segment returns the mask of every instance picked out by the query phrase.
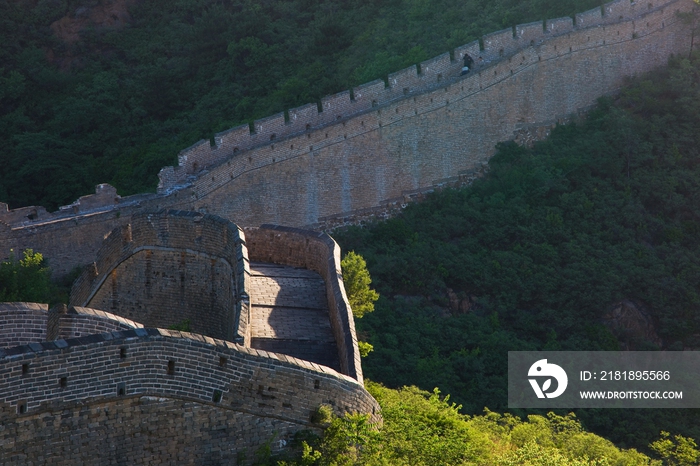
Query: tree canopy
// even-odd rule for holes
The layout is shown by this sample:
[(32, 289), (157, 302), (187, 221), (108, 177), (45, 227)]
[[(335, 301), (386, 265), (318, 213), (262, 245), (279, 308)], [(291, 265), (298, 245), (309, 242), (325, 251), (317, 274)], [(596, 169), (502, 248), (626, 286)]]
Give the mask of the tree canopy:
[(25, 302), (48, 303), (52, 300), (53, 288), (50, 279), (50, 272), (41, 253), (35, 252), (31, 249), (26, 249), (21, 260), (11, 255), (9, 260), (0, 263), (0, 302)]
[(375, 290), (370, 288), (371, 278), (364, 259), (353, 251), (349, 251), (341, 261), (341, 265), (343, 273), (343, 279), (349, 302), (351, 306), (353, 314), (355, 318), (361, 318), (367, 313), (374, 311), (374, 304), (380, 296)]

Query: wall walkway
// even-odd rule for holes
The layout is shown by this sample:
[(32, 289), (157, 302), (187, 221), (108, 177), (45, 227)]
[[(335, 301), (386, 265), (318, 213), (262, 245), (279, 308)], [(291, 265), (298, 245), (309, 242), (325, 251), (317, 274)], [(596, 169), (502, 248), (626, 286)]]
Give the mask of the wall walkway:
[(323, 365), (341, 371), (337, 347), (330, 324), (325, 282), (318, 273), (295, 267), (262, 263), (251, 263), (251, 347), (271, 352), (284, 354)]

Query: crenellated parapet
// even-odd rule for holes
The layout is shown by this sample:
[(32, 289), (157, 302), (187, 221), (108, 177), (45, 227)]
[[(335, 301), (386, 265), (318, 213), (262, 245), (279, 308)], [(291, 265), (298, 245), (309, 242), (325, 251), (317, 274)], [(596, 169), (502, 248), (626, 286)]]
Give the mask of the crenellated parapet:
[(116, 188), (106, 183), (95, 185), (95, 194), (85, 195), (69, 205), (59, 207), (56, 212), (48, 212), (46, 208), (41, 206), (31, 206), (9, 209), (8, 204), (0, 202), (0, 234), (4, 225), (10, 228), (14, 228), (93, 215), (130, 207), (138, 206), (140, 202), (156, 196), (152, 194), (142, 194), (125, 197), (118, 196)]
[[(380, 422), (379, 406), (360, 383), (329, 368), (291, 357), (248, 348), (231, 342), (191, 333), (153, 328), (133, 328), (0, 349), (0, 440), (0, 457), (6, 466), (40, 462), (50, 450), (54, 464), (123, 464), (124, 457), (132, 464), (171, 464), (177, 457), (177, 462), (207, 465), (226, 463), (251, 464), (254, 452), (268, 443), (275, 450), (283, 449), (299, 430), (320, 430), (321, 426), (314, 422), (316, 412), (321, 405), (331, 406), (338, 415), (354, 412), (368, 413), (374, 422)], [(101, 448), (85, 447), (100, 438)], [(79, 315), (88, 315), (91, 311), (75, 309)], [(156, 457), (147, 452), (160, 451)]]
[(214, 138), (214, 146), (204, 139), (179, 153), (179, 166), (162, 168), (160, 175), (159, 192), (166, 193), (191, 181), (197, 174), (214, 166), (243, 151), (262, 146), (273, 144), (286, 137), (320, 129), (414, 94), (424, 92), (456, 82), (459, 78), (463, 56), (468, 52), (474, 59), (477, 70), (496, 63), (530, 47), (538, 46), (558, 36), (585, 29), (612, 25), (638, 18), (671, 4), (678, 3), (678, 0), (664, 0), (655, 3), (633, 2), (626, 0), (618, 0), (577, 15), (573, 18), (567, 17), (520, 25), (485, 35), (482, 39), (456, 48), (452, 51), (388, 75), (387, 82), (380, 80), (358, 86), (353, 89), (322, 98), (319, 104), (314, 103), (295, 108), (272, 116), (216, 134)]
[[(379, 407), (358, 381), (324, 366), (287, 356), (250, 348), (231, 342), (193, 333), (155, 328), (144, 328), (138, 324), (133, 329), (118, 329), (126, 324), (114, 318), (113, 330), (0, 349), (0, 370), (9, 376), (0, 379), (0, 405), (6, 403), (19, 414), (24, 414), (56, 401), (85, 400), (95, 398), (151, 395), (192, 399), (201, 402), (221, 403), (225, 406), (287, 417), (303, 425), (311, 425), (311, 415), (322, 404), (335, 406), (338, 413), (359, 412), (371, 413), (378, 420)], [(99, 310), (76, 309), (74, 315), (99, 315)], [(264, 383), (264, 390), (259, 390), (258, 383)], [(259, 400), (266, 400), (262, 407)]]
[[(282, 451), (300, 430), (321, 431), (317, 416), (320, 407), (329, 406), (336, 414), (365, 413), (373, 423), (382, 422), (378, 404), (364, 388), (352, 313), (342, 283), (339, 247), (328, 235), (269, 225), (247, 231), (249, 238), (234, 224), (214, 215), (171, 210), (134, 215), (106, 236), (94, 262), (84, 270), (72, 289), (70, 307), (25, 303), (0, 303), (0, 456), (6, 465), (40, 462), (50, 446), (56, 464), (121, 464), (126, 457), (130, 464), (187, 463), (207, 465), (252, 463), (253, 452), (262, 447)], [(323, 278), (328, 311), (329, 335), (336, 343), (339, 363), (330, 367), (304, 352), (264, 351), (251, 343), (250, 293), (292, 296), (300, 293), (298, 282), (287, 273), (310, 268), (314, 285), (305, 292), (320, 288), (319, 278)], [(248, 242), (253, 260), (291, 266), (280, 275), (270, 275), (270, 285), (251, 287)], [(313, 341), (315, 327), (325, 319), (295, 309), (293, 324), (310, 332), (301, 336)], [(161, 329), (161, 325), (186, 324), (193, 332)], [(98, 437), (107, 447), (95, 450), (84, 445)], [(161, 449), (155, 463), (148, 451)], [(284, 288), (284, 293), (275, 294), (275, 287)], [(304, 303), (305, 295), (292, 302)]]

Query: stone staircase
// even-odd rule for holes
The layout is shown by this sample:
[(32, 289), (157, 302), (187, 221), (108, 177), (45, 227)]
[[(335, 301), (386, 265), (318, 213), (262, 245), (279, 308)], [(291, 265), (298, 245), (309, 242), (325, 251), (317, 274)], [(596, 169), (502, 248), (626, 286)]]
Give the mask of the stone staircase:
[(326, 294), (325, 283), (319, 274), (306, 269), (274, 264), (250, 262), (251, 278), (251, 346), (257, 349), (284, 354), (326, 366), (340, 371), (340, 367), (337, 346), (331, 330)]

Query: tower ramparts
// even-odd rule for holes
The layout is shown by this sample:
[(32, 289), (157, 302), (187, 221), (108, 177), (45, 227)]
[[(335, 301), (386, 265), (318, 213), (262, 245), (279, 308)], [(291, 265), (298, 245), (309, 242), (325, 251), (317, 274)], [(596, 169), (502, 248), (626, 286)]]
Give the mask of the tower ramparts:
[[(245, 234), (241, 229), (219, 217), (194, 212), (162, 211), (136, 215), (126, 224), (113, 230), (105, 239), (94, 263), (86, 268), (73, 287), (71, 302), (83, 305), (107, 305), (108, 311), (80, 306), (48, 306), (30, 303), (0, 303), (0, 461), (4, 465), (50, 461), (56, 464), (250, 464), (256, 450), (269, 444), (273, 450), (283, 449), (301, 429), (321, 430), (313, 418), (321, 405), (330, 405), (337, 414), (356, 412), (368, 414), (373, 422), (381, 422), (378, 403), (364, 390), (353, 318), (343, 290), (339, 246), (326, 234), (269, 226), (248, 230), (257, 261), (317, 270), (326, 285), (330, 326), (338, 348), (340, 372), (315, 362), (251, 348), (250, 267)], [(199, 334), (156, 328), (185, 318)], [(126, 318), (132, 314), (149, 320), (149, 325)], [(98, 438), (105, 448), (89, 448), (88, 443)], [(304, 329), (306, 313), (293, 321)]]
[(86, 268), (73, 286), (70, 299), (72, 305), (102, 309), (151, 326), (170, 326), (189, 320), (193, 331), (218, 338), (245, 343), (250, 310), (249, 289), (250, 273), (244, 235), (236, 225), (219, 217), (192, 212), (171, 211), (134, 215), (128, 224), (116, 228), (106, 237), (94, 263)]
[(304, 268), (315, 271), (324, 279), (331, 327), (338, 349), (341, 371), (362, 383), (363, 377), (354, 321), (343, 283), (341, 265), (340, 248), (334, 240), (326, 234), (273, 225), (263, 225), (259, 228), (246, 228), (245, 233), (250, 250), (250, 261), (281, 264)]

